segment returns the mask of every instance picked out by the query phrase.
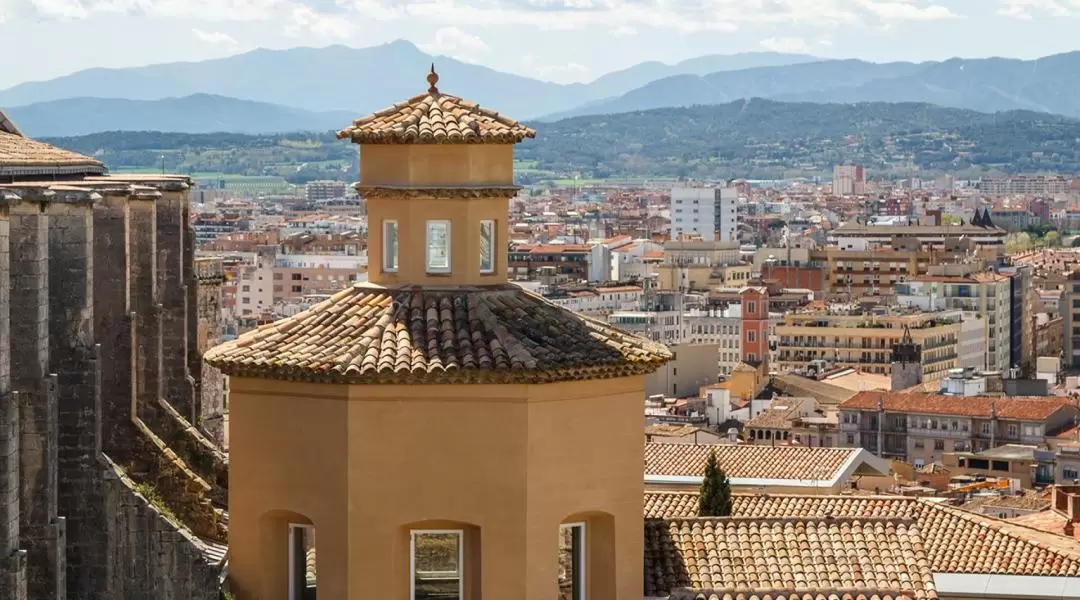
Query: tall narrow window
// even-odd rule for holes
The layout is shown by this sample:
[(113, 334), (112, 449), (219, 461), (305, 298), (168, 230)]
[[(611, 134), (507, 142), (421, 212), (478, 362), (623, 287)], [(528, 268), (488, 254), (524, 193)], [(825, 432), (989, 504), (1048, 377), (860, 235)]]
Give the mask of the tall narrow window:
[(450, 221), (442, 220), (427, 221), (427, 229), (426, 272), (431, 273), (450, 273)]
[(463, 581), (463, 532), (459, 530), (412, 530), (411, 535), (411, 600), (461, 600), (464, 594)]
[(383, 272), (396, 272), (398, 269), (398, 224), (396, 220), (385, 220), (383, 223)]
[(316, 578), (315, 531), (313, 527), (309, 525), (289, 524), (289, 600), (316, 600)]
[(480, 272), (486, 274), (494, 273), (495, 268), (495, 221), (491, 220), (482, 220), (480, 223)]
[(559, 532), (558, 561), (558, 600), (585, 600), (585, 523), (574, 523), (561, 525)]

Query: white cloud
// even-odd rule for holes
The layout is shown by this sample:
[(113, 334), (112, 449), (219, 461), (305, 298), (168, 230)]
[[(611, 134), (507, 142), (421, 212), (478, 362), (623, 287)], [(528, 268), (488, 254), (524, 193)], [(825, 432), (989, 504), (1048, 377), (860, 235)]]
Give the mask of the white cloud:
[(1003, 0), (997, 14), (1023, 20), (1029, 20), (1033, 18), (1033, 12), (1054, 17), (1064, 17), (1077, 15), (1080, 11), (1080, 0)]
[(342, 15), (331, 15), (320, 13), (305, 5), (297, 5), (292, 7), (290, 24), (286, 26), (286, 34), (293, 36), (299, 36), (309, 32), (321, 38), (328, 38), (345, 39), (351, 36), (353, 32), (353, 24)]
[(43, 18), (52, 19), (82, 19), (89, 15), (89, 11), (80, 0), (32, 0), (32, 6)]
[(455, 27), (444, 27), (437, 31), (432, 42), (418, 45), (421, 49), (430, 54), (439, 54), (467, 61), (476, 61), (480, 55), (486, 53), (489, 49), (488, 45), (479, 37), (465, 32)]
[(213, 45), (236, 46), (240, 43), (231, 36), (223, 32), (207, 32), (194, 27), (192, 31), (199, 40), (207, 44)]
[(886, 1), (872, 0), (857, 0), (857, 4), (862, 8), (883, 20), (891, 22), (900, 21), (926, 21), (956, 18), (956, 14), (951, 12), (947, 7), (937, 4), (922, 4), (905, 0)]
[(774, 52), (791, 53), (809, 52), (809, 46), (804, 39), (796, 37), (770, 37), (760, 41), (759, 45), (763, 48)]
[(611, 32), (613, 36), (620, 37), (628, 37), (632, 36), (637, 35), (638, 32), (636, 28), (628, 25), (622, 25), (617, 27)]

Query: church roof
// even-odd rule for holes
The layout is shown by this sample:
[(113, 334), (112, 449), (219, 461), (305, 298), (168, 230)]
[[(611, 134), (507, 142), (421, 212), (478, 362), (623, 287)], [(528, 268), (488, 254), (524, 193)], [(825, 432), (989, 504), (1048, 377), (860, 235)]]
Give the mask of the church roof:
[(454, 96), (441, 93), (436, 86), (438, 79), (433, 67), (428, 79), (431, 86), (427, 93), (419, 95), (354, 121), (351, 126), (337, 133), (339, 139), (350, 138), (352, 142), (360, 144), (471, 144), (476, 143), (509, 144), (535, 137), (535, 131), (495, 111), (481, 107), (477, 103)]
[(539, 296), (512, 285), (478, 288), (418, 288), (388, 289), (368, 284), (358, 284), (305, 311), (259, 328), (209, 351), (204, 359), (227, 375), (335, 383), (407, 384), (418, 383), (535, 383), (619, 377), (652, 372), (671, 357), (666, 347), (556, 306)]
[(29, 176), (34, 175), (79, 174), (103, 174), (105, 169), (102, 163), (92, 158), (23, 136), (0, 111), (0, 176), (9, 175)]

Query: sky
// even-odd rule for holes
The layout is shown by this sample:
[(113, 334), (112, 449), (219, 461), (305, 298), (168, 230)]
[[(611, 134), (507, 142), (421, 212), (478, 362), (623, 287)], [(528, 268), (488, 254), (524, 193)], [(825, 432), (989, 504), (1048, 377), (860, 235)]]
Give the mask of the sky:
[(361, 48), (405, 38), (431, 54), (449, 56), (521, 75), (558, 82), (590, 81), (603, 74), (649, 60), (671, 63), (694, 56), (768, 50), (806, 53), (826, 58), (859, 58), (872, 61), (909, 60), (915, 61), (998, 56), (1029, 59), (1080, 49), (1080, 0), (0, 0), (0, 90), (25, 81), (44, 80), (92, 67), (118, 67), (219, 58), (255, 49), (340, 44)]

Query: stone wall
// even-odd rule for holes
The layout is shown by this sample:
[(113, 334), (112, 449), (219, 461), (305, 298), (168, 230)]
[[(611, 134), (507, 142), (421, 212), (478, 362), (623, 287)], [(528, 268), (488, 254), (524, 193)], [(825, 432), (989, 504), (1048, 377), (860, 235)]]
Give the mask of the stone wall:
[(20, 464), (20, 544), (27, 552), (27, 593), (30, 598), (49, 600), (64, 597), (64, 558), (66, 546), (62, 541), (63, 525), (57, 515), (58, 413), (55, 379), (49, 376), (49, 243), (49, 219), (46, 209), (54, 194), (48, 190), (30, 190), (22, 194), (22, 200), (10, 208), (9, 219), (10, 333), (13, 340), (18, 340), (18, 350), (11, 353), (11, 386), (19, 401)]
[[(194, 269), (197, 292), (197, 313), (194, 321), (197, 325), (196, 334), (197, 351), (199, 355), (222, 342), (222, 286), (224, 282), (224, 272), (223, 263), (220, 258), (199, 258), (194, 261)], [(201, 367), (199, 386), (200, 398), (200, 417), (201, 427), (221, 448), (227, 448), (224, 421), (227, 408), (226, 379), (219, 370), (204, 363)]]
[(10, 380), (9, 259), (9, 204), (19, 200), (14, 194), (0, 191), (0, 600), (27, 600), (25, 574), (26, 551), (20, 548), (19, 531), (20, 498), (19, 457), (19, 419), (18, 402), (11, 392)]
[(94, 251), (93, 204), (103, 199), (96, 193), (59, 192), (48, 207), (48, 284), (49, 288), (48, 327), (50, 368), (56, 379), (58, 407), (58, 511), (66, 526), (66, 592), (69, 597), (102, 597), (105, 592), (103, 573), (108, 563), (96, 550), (102, 541), (98, 531), (105, 521), (101, 430), (100, 359), (95, 342), (93, 293), (94, 285)]
[(206, 545), (186, 532), (179, 524), (155, 505), (156, 500), (136, 491), (140, 488), (116, 466), (112, 464), (102, 477), (105, 490), (105, 510), (111, 516), (105, 524), (114, 566), (104, 577), (112, 599), (181, 600), (218, 600), (218, 580), (220, 565), (208, 562), (205, 557)]
[[(216, 599), (226, 536), (223, 508), (227, 500), (227, 455), (190, 421), (201, 410), (189, 366), (196, 343), (189, 340), (194, 304), (188, 302), (196, 275), (186, 246), (186, 186), (159, 181), (155, 188), (133, 181), (102, 177), (59, 185), (37, 184), (9, 188), (19, 196), (8, 203), (0, 196), (0, 600)], [(17, 354), (7, 346), (12, 338), (20, 344)], [(159, 205), (170, 190), (175, 197)]]

